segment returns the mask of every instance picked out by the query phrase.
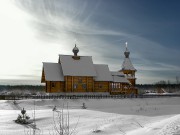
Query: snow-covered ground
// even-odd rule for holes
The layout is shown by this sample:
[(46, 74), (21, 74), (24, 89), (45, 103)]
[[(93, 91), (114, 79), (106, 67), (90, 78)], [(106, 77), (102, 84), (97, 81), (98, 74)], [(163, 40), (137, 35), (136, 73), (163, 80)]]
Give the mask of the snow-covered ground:
[[(35, 100), (36, 116), (36, 123), (37, 127), (36, 134), (49, 135), (55, 134), (54, 127), (53, 117), (53, 113), (52, 109), (56, 105), (58, 110), (60, 110), (64, 102), (65, 106), (68, 102), (69, 107), (70, 121), (70, 126), (71, 130), (75, 128), (75, 135), (91, 135), (95, 134), (104, 135), (165, 135), (180, 135), (180, 97), (175, 97), (173, 98), (162, 98), (130, 99), (65, 99), (43, 100)], [(15, 120), (20, 113), (20, 109), (24, 107), (27, 111), (27, 114), (32, 118), (33, 116), (34, 100), (21, 100), (17, 101), (18, 104), (14, 105), (12, 101), (0, 100), (0, 135), (18, 135), (33, 134), (32, 131), (31, 125), (23, 125), (17, 124), (12, 120)], [(87, 107), (87, 109), (81, 109), (83, 102)], [(66, 112), (66, 109), (63, 110)]]

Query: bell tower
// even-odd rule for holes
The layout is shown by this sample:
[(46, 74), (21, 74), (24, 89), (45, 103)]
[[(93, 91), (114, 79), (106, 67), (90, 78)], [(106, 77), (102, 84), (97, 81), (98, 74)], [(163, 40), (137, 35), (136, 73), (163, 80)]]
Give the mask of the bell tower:
[(137, 71), (134, 67), (129, 57), (130, 53), (128, 49), (127, 42), (125, 43), (126, 45), (126, 49), (124, 53), (125, 57), (122, 65), (122, 69), (119, 71), (122, 71), (125, 75), (126, 77), (130, 82), (132, 86), (135, 86), (136, 82), (135, 73)]

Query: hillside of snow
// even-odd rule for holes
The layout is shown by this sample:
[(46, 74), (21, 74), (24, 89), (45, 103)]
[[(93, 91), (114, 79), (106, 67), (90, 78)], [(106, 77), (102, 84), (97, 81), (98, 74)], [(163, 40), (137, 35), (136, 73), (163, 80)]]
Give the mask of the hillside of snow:
[[(35, 113), (36, 123), (37, 127), (36, 134), (49, 135), (55, 134), (53, 115), (56, 115), (57, 113), (52, 111), (53, 107), (56, 106), (57, 110), (61, 110), (63, 104), (66, 106), (68, 102), (70, 125), (70, 130), (75, 129), (74, 134), (79, 135), (92, 135), (96, 134), (103, 135), (176, 135), (180, 134), (180, 99), (178, 96), (173, 98), (153, 98), (139, 99), (141, 98), (133, 99), (67, 99), (35, 100)], [(21, 125), (14, 122), (21, 110), (23, 108), (27, 109), (27, 113), (32, 119), (33, 117), (34, 100), (22, 100), (16, 101), (16, 105), (12, 102), (14, 101), (0, 100), (0, 135), (26, 135), (33, 134), (31, 124), (27, 125)], [(84, 102), (88, 109), (82, 109), (82, 105)], [(63, 112), (68, 112), (65, 108)]]

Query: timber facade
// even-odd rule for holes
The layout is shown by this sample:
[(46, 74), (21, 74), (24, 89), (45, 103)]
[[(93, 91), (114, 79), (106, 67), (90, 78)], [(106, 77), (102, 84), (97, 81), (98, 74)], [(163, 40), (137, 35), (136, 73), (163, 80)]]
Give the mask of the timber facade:
[(46, 87), (46, 89), (45, 87), (47, 93), (100, 93), (121, 94), (137, 94), (137, 89), (135, 89), (135, 83), (134, 78), (129, 80), (128, 75), (129, 77), (129, 72), (132, 73), (131, 76), (135, 77), (135, 70), (131, 71), (125, 72), (125, 70), (117, 71), (113, 71), (115, 72), (110, 71), (108, 65), (102, 64), (93, 64), (92, 57), (90, 56), (78, 56), (79, 49), (75, 46), (73, 50), (74, 55), (59, 55), (59, 59), (57, 63), (53, 63), (43, 62), (43, 67), (41, 81), (43, 83), (45, 83)]

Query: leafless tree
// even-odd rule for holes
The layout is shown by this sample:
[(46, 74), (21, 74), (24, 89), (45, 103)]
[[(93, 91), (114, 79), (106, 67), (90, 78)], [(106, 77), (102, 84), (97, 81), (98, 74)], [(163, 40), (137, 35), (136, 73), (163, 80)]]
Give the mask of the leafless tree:
[(79, 121), (79, 117), (78, 120), (78, 121), (73, 129), (70, 129), (70, 118), (69, 111), (68, 102), (66, 108), (64, 107), (64, 103), (61, 109), (59, 110), (56, 109), (55, 111), (53, 108), (53, 127), (56, 134), (57, 135), (74, 135)]

